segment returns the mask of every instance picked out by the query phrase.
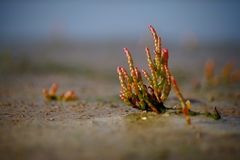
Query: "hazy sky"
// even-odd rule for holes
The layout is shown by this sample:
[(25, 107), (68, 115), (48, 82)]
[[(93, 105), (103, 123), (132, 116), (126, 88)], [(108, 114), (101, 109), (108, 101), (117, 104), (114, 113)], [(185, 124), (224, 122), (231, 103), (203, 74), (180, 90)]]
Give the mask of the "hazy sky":
[(0, 2), (0, 33), (1, 39), (6, 40), (21, 38), (43, 38), (56, 33), (61, 34), (69, 38), (91, 39), (114, 38), (121, 38), (125, 36), (134, 37), (141, 35), (146, 32), (146, 28), (149, 24), (153, 24), (162, 34), (177, 39), (189, 34), (194, 35), (201, 39), (216, 40), (222, 38), (230, 40), (240, 40), (240, 1), (226, 1), (220, 0), (204, 1), (192, 1), (188, 0), (184, 1), (160, 1), (118, 1), (95, 1), (91, 0), (79, 1), (71, 1), (55, 0), (49, 1), (25, 0), (19, 1), (8, 0)]

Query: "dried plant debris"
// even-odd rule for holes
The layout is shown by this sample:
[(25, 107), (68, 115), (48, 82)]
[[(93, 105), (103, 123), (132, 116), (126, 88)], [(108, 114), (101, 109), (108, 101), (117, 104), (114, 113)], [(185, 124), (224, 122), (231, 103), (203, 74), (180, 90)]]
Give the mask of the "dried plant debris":
[(225, 65), (222, 69), (219, 74), (216, 74), (215, 72), (216, 68), (215, 61), (210, 59), (206, 62), (204, 70), (206, 84), (209, 86), (227, 85), (239, 83), (240, 81), (240, 70), (234, 70), (234, 64), (230, 62), (226, 64)]
[[(154, 42), (154, 49), (153, 51), (154, 55), (153, 59), (150, 49), (148, 48), (145, 49), (149, 69), (150, 73), (146, 70), (142, 69), (141, 72), (134, 64), (132, 56), (130, 52), (127, 48), (124, 48), (124, 52), (127, 58), (130, 72), (129, 74), (125, 68), (118, 66), (117, 70), (121, 87), (120, 92), (120, 99), (126, 104), (133, 107), (141, 110), (152, 111), (158, 113), (164, 113), (168, 110), (177, 110), (176, 114), (177, 113), (183, 113), (185, 116), (187, 124), (191, 124), (191, 121), (189, 115), (196, 115), (202, 113), (195, 112), (190, 110), (191, 106), (190, 101), (185, 99), (180, 91), (176, 80), (172, 74), (169, 69), (168, 64), (169, 53), (167, 48), (162, 48), (161, 43), (161, 39), (158, 35), (155, 29), (150, 25), (149, 28), (153, 38)], [(179, 100), (182, 108), (168, 108), (164, 106), (164, 103), (167, 99), (170, 93), (172, 86), (173, 86), (175, 93)], [(146, 85), (143, 79), (142, 74), (147, 81)]]
[(63, 93), (59, 96), (60, 95), (57, 95), (58, 88), (59, 88), (58, 84), (54, 83), (53, 83), (49, 89), (43, 89), (43, 91), (42, 92), (44, 97), (48, 100), (59, 100), (68, 101), (77, 100), (78, 98), (75, 92), (71, 90), (69, 90)]

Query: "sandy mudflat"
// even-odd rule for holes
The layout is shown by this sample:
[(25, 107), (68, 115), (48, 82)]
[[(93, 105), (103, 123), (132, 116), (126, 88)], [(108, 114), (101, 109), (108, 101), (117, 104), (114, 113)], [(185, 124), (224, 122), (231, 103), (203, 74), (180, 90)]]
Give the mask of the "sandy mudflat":
[[(77, 47), (60, 45), (54, 47), (50, 46), (31, 46), (27, 48), (12, 48), (13, 54), (5, 53), (1, 54), (0, 62), (0, 160), (20, 159), (24, 160), (61, 159), (127, 159), (131, 160), (138, 159), (226, 159), (240, 159), (240, 88), (239, 83), (234, 85), (222, 85), (210, 88), (204, 87), (203, 74), (204, 63), (209, 58), (216, 59), (217, 73), (231, 59), (238, 63), (239, 55), (238, 50), (232, 49), (203, 50), (181, 50), (170, 47), (170, 68), (177, 79), (184, 96), (192, 102), (192, 109), (198, 111), (212, 111), (215, 106), (221, 113), (222, 119), (217, 121), (204, 116), (191, 117), (192, 125), (186, 125), (183, 115), (167, 114), (160, 115), (153, 113), (148, 113), (137, 110), (123, 104), (118, 98), (119, 84), (115, 68), (119, 65), (128, 66), (121, 49), (128, 46), (132, 52), (136, 64), (141, 68), (146, 66), (144, 46), (126, 42), (122, 44), (114, 45), (108, 42), (103, 46), (91, 47), (95, 44), (87, 45), (83, 44)], [(49, 87), (54, 81), (60, 85), (59, 94), (69, 89), (74, 90), (79, 97), (79, 100), (70, 102), (46, 101), (42, 95), (42, 89)], [(165, 106), (173, 106), (179, 103), (172, 92)], [(192, 82), (197, 80), (203, 83), (202, 88), (198, 89), (193, 88)], [(23, 58), (20, 53), (29, 53)], [(239, 69), (239, 64), (235, 62), (235, 67)]]
[[(192, 126), (186, 125), (183, 115), (158, 115), (154, 113), (147, 113), (132, 109), (120, 102), (117, 95), (119, 87), (117, 82), (100, 79), (95, 79), (79, 75), (70, 76), (65, 74), (42, 74), (38, 75), (34, 74), (2, 75), (0, 81), (0, 159), (68, 159), (181, 159), (239, 159), (240, 137), (240, 122), (239, 95), (237, 90), (232, 90), (223, 94), (217, 94), (213, 91), (194, 91), (191, 89), (185, 90), (185, 95), (193, 100), (193, 109), (202, 111), (207, 110), (211, 110), (213, 106), (217, 106), (224, 117), (217, 121), (202, 116), (192, 117)], [(48, 102), (42, 97), (41, 93), (42, 87), (48, 87), (53, 82), (57, 82), (60, 86), (60, 92), (69, 89), (74, 89), (81, 99), (71, 102)], [(166, 105), (173, 105), (178, 103), (172, 94)], [(215, 100), (209, 97), (214, 96)]]

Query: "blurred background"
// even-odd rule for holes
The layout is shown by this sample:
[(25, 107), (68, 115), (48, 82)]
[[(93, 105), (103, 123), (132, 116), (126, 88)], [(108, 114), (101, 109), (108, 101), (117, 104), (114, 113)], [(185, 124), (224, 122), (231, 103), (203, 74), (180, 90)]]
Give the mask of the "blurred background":
[(195, 1), (185, 0), (180, 2), (176, 0), (167, 1), (153, 0), (132, 1), (124, 0), (119, 1), (115, 0), (107, 0), (103, 1), (93, 0), (65, 0), (56, 0), (51, 1), (45, 0), (4, 0), (0, 2), (0, 74), (13, 73), (51, 73), (53, 72), (81, 74), (101, 77), (116, 78), (115, 68), (119, 65), (127, 66), (126, 60), (122, 52), (122, 48), (127, 47), (132, 52), (138, 66), (142, 67), (146, 66), (144, 48), (147, 46), (152, 47), (152, 42), (151, 35), (148, 29), (148, 25), (152, 24), (161, 36), (163, 41), (163, 46), (169, 48), (170, 54), (170, 67), (178, 71), (186, 72), (190, 71), (196, 75), (202, 75), (203, 66), (208, 58), (214, 59), (220, 66), (230, 61), (234, 63), (238, 67), (240, 47), (240, 23), (239, 19), (240, 15), (240, 1), (234, 0), (227, 1), (221, 0), (203, 1)]

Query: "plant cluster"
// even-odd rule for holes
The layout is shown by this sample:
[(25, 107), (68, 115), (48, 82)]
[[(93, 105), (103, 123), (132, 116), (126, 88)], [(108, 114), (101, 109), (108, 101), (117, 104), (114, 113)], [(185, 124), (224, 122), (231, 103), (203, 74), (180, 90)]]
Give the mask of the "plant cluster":
[(70, 90), (69, 90), (65, 92), (60, 95), (57, 95), (58, 88), (59, 88), (58, 84), (54, 83), (53, 83), (49, 89), (43, 89), (42, 94), (43, 92), (43, 96), (48, 100), (57, 100), (70, 101), (78, 99), (78, 98), (74, 91)]
[[(124, 52), (127, 58), (129, 67), (130, 73), (126, 72), (128, 71), (122, 67), (118, 67), (117, 70), (119, 77), (121, 87), (120, 94), (120, 99), (128, 105), (141, 110), (152, 111), (159, 113), (163, 113), (170, 108), (165, 107), (164, 103), (167, 99), (170, 93), (172, 86), (181, 104), (181, 108), (180, 111), (185, 115), (187, 123), (189, 124), (191, 123), (189, 115), (191, 105), (190, 101), (185, 99), (181, 93), (175, 78), (170, 71), (168, 65), (169, 53), (167, 48), (162, 48), (161, 39), (158, 35), (155, 29), (150, 25), (149, 28), (153, 38), (154, 42), (154, 49), (153, 51), (154, 55), (153, 59), (150, 49), (148, 48), (145, 49), (149, 69), (150, 73), (146, 70), (142, 69), (141, 72), (134, 64), (130, 51), (126, 48), (124, 48)], [(147, 81), (147, 85), (144, 81), (142, 76), (142, 74)]]
[(234, 65), (233, 63), (229, 63), (225, 64), (225, 65), (222, 69), (219, 74), (214, 73), (216, 72), (215, 61), (213, 60), (208, 60), (206, 64), (204, 69), (205, 79), (208, 85), (211, 86), (216, 86), (222, 84), (232, 84), (239, 83), (240, 81), (240, 70), (234, 70)]

